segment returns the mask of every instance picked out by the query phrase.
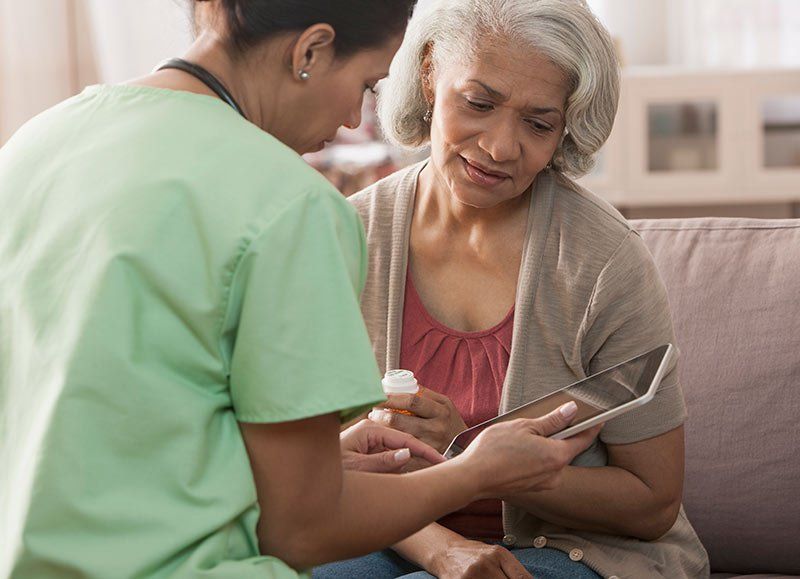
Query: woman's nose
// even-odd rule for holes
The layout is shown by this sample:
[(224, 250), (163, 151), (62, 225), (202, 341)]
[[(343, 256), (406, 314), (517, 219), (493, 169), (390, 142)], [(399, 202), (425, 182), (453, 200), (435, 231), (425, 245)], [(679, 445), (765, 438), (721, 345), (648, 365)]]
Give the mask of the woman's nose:
[(482, 133), (479, 142), (479, 146), (487, 153), (491, 156), (492, 160), (498, 163), (506, 162), (515, 160), (519, 157), (521, 149), (519, 137), (517, 132), (518, 128), (516, 122), (502, 121), (498, 119)]

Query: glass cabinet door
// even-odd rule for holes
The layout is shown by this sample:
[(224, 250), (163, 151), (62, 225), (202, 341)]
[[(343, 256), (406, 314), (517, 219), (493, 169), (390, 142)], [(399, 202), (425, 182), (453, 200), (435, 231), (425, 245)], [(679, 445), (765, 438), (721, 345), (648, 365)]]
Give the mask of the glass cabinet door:
[(718, 170), (719, 166), (718, 145), (718, 121), (717, 104), (713, 102), (688, 102), (648, 104), (648, 135), (647, 139), (648, 155), (648, 168), (650, 172), (685, 172)]
[(800, 95), (763, 99), (761, 110), (761, 128), (763, 132), (763, 165), (765, 169), (792, 168), (800, 168)]

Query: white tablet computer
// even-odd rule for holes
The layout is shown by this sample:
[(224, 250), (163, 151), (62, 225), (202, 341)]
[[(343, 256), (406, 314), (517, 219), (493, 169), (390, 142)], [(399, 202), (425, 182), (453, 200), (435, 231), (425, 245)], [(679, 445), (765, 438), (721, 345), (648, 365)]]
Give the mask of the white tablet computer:
[(447, 459), (457, 456), (486, 428), (496, 423), (521, 418), (538, 418), (571, 401), (578, 405), (578, 412), (569, 427), (549, 437), (556, 439), (564, 439), (618, 416), (651, 400), (667, 369), (675, 349), (670, 343), (658, 347), (517, 408), (463, 431), (456, 436), (444, 454)]

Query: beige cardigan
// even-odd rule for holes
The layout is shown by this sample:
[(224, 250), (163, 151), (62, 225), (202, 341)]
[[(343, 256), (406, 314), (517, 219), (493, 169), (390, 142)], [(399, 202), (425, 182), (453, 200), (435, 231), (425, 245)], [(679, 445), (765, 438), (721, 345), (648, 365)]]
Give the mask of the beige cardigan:
[[(501, 412), (520, 405), (661, 344), (675, 341), (666, 293), (652, 258), (639, 236), (613, 207), (555, 172), (545, 171), (536, 178), (529, 211), (527, 234), (517, 290), (511, 354), (501, 400)], [(363, 219), (368, 240), (369, 270), (362, 301), (362, 310), (381, 371), (398, 367), (410, 229), (418, 176), (427, 160), (389, 176), (350, 198)], [(656, 542), (571, 530), (547, 523), (514, 506), (503, 503), (504, 543), (518, 547), (552, 547), (565, 551), (605, 577), (633, 578), (700, 578), (709, 576), (708, 556), (682, 510), (673, 528)], [(651, 402), (608, 423), (593, 446), (574, 461), (579, 466), (603, 466), (607, 464), (606, 444), (624, 444), (648, 439), (680, 426), (687, 416), (674, 363)]]

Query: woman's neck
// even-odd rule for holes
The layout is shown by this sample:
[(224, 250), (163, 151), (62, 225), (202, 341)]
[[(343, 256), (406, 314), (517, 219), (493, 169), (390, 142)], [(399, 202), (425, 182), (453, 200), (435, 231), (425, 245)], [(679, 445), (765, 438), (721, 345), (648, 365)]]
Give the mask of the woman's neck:
[(429, 161), (420, 174), (418, 180), (414, 219), (419, 225), (435, 228), (450, 234), (465, 235), (471, 238), (482, 237), (498, 232), (506, 232), (510, 229), (517, 229), (527, 223), (527, 218), (530, 196), (529, 191), (492, 207), (478, 208), (462, 203), (451, 190), (449, 186)]

